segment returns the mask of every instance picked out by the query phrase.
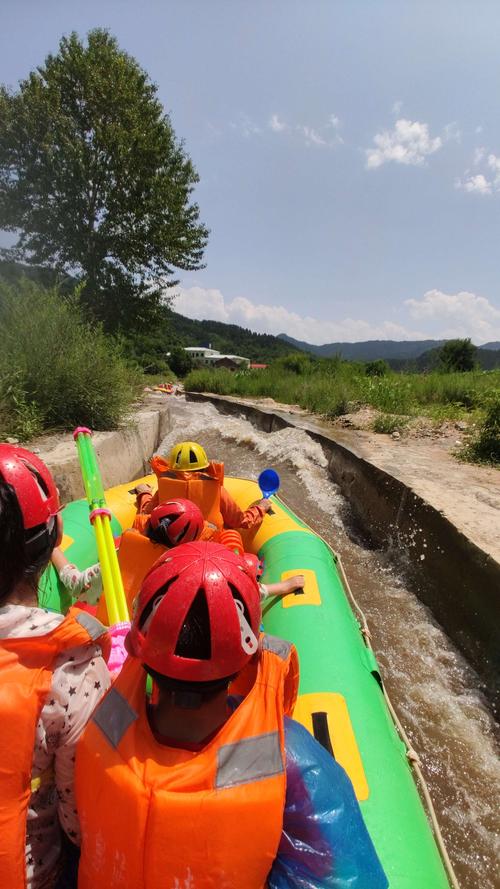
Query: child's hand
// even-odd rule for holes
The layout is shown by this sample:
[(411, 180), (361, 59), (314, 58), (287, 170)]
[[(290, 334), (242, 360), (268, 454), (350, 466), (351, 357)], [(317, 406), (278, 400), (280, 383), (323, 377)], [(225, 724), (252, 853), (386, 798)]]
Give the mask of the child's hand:
[(256, 503), (256, 504), (261, 510), (264, 514), (269, 512), (272, 508), (272, 504), (268, 498), (262, 498), (261, 500)]
[(152, 493), (152, 489), (150, 485), (146, 483), (142, 483), (133, 488), (128, 492), (133, 494), (140, 495), (146, 493)]

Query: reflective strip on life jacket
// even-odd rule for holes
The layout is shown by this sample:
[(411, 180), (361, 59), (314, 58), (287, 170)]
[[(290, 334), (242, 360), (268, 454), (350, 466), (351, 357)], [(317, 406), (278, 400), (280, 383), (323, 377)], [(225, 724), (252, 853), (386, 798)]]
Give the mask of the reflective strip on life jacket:
[(283, 774), (284, 768), (279, 733), (276, 731), (222, 746), (217, 752), (217, 769), (215, 785), (219, 789), (260, 780), (274, 775)]

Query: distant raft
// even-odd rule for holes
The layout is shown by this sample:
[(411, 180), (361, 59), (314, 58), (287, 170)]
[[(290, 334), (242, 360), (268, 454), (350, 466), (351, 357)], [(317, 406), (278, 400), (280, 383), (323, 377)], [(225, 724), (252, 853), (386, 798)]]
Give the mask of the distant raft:
[[(373, 652), (366, 644), (343, 587), (335, 556), (327, 545), (280, 500), (273, 496), (273, 513), (267, 515), (256, 535), (243, 535), (246, 549), (257, 554), (265, 566), (263, 581), (272, 583), (300, 573), (306, 575), (304, 593), (268, 600), (263, 617), (266, 632), (293, 641), (298, 650), (300, 661), (300, 689), (294, 717), (303, 723), (344, 768), (351, 780), (367, 826), (392, 889), (449, 889), (450, 884), (407, 757), (407, 748), (399, 736), (385, 701), (379, 667)], [(88, 519), (87, 504), (84, 500), (71, 503), (63, 511), (65, 535), (62, 546), (68, 558), (83, 568), (97, 561), (94, 538)], [(107, 490), (106, 499), (113, 516), (113, 533), (118, 536), (131, 525), (135, 515), (134, 498), (128, 490), (143, 481), (156, 486), (155, 475)], [(71, 602), (52, 568), (44, 577), (41, 592), (41, 604), (55, 610), (65, 610)], [(260, 493), (256, 482), (226, 477), (224, 484), (242, 509), (259, 499)]]

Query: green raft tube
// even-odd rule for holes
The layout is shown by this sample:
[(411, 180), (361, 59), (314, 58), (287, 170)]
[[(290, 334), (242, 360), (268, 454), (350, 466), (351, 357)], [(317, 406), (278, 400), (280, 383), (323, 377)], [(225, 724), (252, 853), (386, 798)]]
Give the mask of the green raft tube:
[[(455, 884), (453, 875), (450, 883), (416, 784), (406, 745), (398, 733), (383, 691), (378, 664), (367, 637), (350, 607), (337, 558), (330, 548), (279, 499), (273, 496), (273, 514), (267, 515), (257, 533), (245, 540), (245, 547), (264, 560), (264, 582), (276, 582), (298, 573), (306, 575), (304, 593), (268, 601), (263, 618), (265, 631), (291, 641), (297, 646), (300, 662), (300, 690), (294, 717), (304, 724), (345, 769), (351, 780), (367, 826), (392, 889), (446, 889)], [(62, 546), (68, 557), (82, 568), (98, 560), (86, 501), (71, 502), (63, 512), (65, 536)], [(141, 481), (156, 484), (153, 476), (110, 489), (106, 493), (107, 503), (113, 515), (113, 532), (118, 535), (132, 524), (135, 501), (128, 489)], [(41, 600), (45, 607), (64, 611), (71, 603), (51, 568), (42, 583)], [(243, 509), (260, 496), (257, 484), (249, 480), (226, 478), (225, 486)]]

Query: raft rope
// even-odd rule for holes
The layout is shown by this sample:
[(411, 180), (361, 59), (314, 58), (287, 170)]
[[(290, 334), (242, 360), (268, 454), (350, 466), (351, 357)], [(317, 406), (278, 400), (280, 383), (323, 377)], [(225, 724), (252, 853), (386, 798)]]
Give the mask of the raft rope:
[[(386, 690), (383, 681), (381, 687), (386, 703), (398, 732), (406, 748), (406, 756), (417, 778), (426, 806), (440, 854), (452, 887), (452, 889), (461, 889), (448, 853), (427, 783), (421, 769), (421, 761), (410, 740), (401, 722)], [(371, 634), (365, 614), (356, 599), (351, 588), (339, 554), (335, 552), (329, 543), (319, 534), (311, 528), (303, 518), (299, 517), (301, 522), (324, 543), (331, 553), (339, 570), (344, 587), (360, 619), (361, 624), (360, 628), (366, 647), (373, 651), (371, 643)]]

